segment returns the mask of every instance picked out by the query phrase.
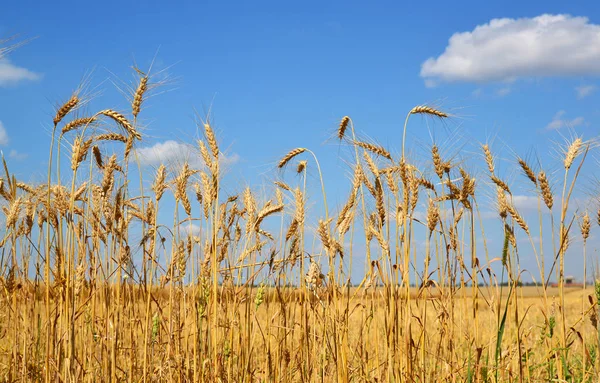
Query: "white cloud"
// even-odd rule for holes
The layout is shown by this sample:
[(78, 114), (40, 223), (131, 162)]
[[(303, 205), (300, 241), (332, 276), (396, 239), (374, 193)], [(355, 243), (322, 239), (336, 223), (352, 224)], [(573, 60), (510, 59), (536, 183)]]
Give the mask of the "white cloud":
[(440, 56), (427, 59), (422, 65), (420, 75), (425, 79), (426, 85), (432, 86), (442, 82), (469, 82), (512, 81), (521, 77), (584, 75), (600, 75), (600, 25), (590, 24), (587, 17), (575, 17), (568, 15), (553, 15), (546, 14), (531, 18), (513, 19), (509, 18), (493, 19), (487, 24), (477, 26), (473, 31), (453, 34), (444, 52)]
[(577, 97), (578, 99), (582, 99), (590, 95), (596, 91), (597, 90), (597, 86), (593, 85), (583, 85), (575, 88), (575, 89), (577, 93)]
[(496, 93), (498, 96), (503, 97), (507, 95), (511, 92), (511, 88), (507, 86), (508, 87), (504, 87), (497, 90)]
[(0, 145), (4, 146), (8, 144), (9, 140), (8, 134), (2, 122), (0, 120)]
[(554, 130), (566, 127), (572, 128), (585, 124), (585, 119), (581, 116), (571, 119), (567, 119), (563, 118), (566, 113), (564, 110), (559, 110), (555, 115), (550, 123), (546, 126), (546, 130)]
[(532, 209), (537, 209), (538, 207), (538, 198), (534, 196), (520, 195), (513, 195), (512, 198), (512, 202), (515, 207), (519, 210)]
[[(181, 164), (186, 161), (193, 168), (201, 168), (205, 165), (198, 151), (191, 145), (177, 142), (173, 140), (157, 143), (152, 146), (138, 148), (138, 154), (142, 165), (150, 165), (154, 166), (162, 164), (168, 165)], [(239, 155), (234, 153), (228, 156), (222, 155), (220, 159), (221, 166), (229, 166), (239, 162)]]
[(9, 158), (19, 160), (23, 160), (27, 158), (29, 154), (25, 153), (21, 153), (14, 149), (11, 149), (9, 153)]
[(173, 140), (169, 140), (164, 142), (160, 142), (148, 147), (142, 147), (138, 149), (138, 154), (140, 157), (140, 162), (144, 165), (158, 165), (162, 163), (169, 164), (187, 161), (193, 166), (198, 165), (201, 161), (198, 155), (193, 152), (193, 148), (189, 144), (179, 143)]
[(180, 224), (179, 229), (180, 227), (180, 233), (183, 235), (187, 235), (198, 236), (200, 235), (201, 227), (198, 225), (193, 223), (187, 222)]
[(36, 80), (40, 78), (40, 75), (29, 70), (25, 68), (19, 67), (13, 64), (6, 58), (2, 58), (0, 61), (0, 86), (4, 86), (11, 85), (24, 80)]

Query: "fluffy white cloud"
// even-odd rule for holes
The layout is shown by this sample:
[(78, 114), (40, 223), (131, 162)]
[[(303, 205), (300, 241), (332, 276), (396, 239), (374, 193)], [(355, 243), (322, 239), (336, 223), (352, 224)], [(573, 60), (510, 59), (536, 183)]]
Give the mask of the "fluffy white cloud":
[[(156, 166), (162, 163), (166, 165), (171, 165), (182, 164), (187, 161), (192, 168), (202, 168), (204, 164), (199, 153), (196, 148), (188, 144), (177, 142), (173, 140), (157, 143), (151, 146), (138, 148), (138, 154), (142, 165), (147, 165)], [(233, 165), (239, 161), (239, 156), (234, 153), (229, 156), (221, 156), (221, 165), (226, 166)]]
[(554, 130), (566, 127), (569, 128), (573, 128), (584, 124), (586, 120), (582, 117), (576, 117), (572, 119), (565, 119), (564, 116), (566, 113), (563, 109), (562, 111), (557, 112), (550, 123), (546, 126), (546, 130)]
[(25, 68), (19, 67), (13, 64), (6, 58), (2, 58), (0, 61), (0, 86), (4, 86), (11, 85), (24, 80), (35, 80), (40, 78), (40, 75), (33, 72)]
[(436, 58), (432, 57), (422, 63), (420, 75), (425, 79), (426, 85), (433, 86), (441, 82), (468, 82), (511, 81), (520, 77), (556, 76), (575, 75), (600, 75), (600, 25), (591, 24), (586, 17), (575, 17), (568, 15), (553, 15), (545, 14), (532, 18), (513, 19), (509, 18), (495, 19), (486, 24), (478, 26), (470, 32), (463, 32), (452, 35), (444, 52)]
[(4, 146), (8, 144), (9, 140), (8, 134), (2, 122), (0, 120), (0, 145)]
[(144, 165), (158, 165), (162, 163), (169, 164), (176, 163), (180, 163), (187, 161), (192, 165), (196, 165), (200, 163), (200, 160), (197, 154), (193, 152), (193, 148), (189, 145), (171, 140), (157, 143), (152, 146), (138, 148), (138, 154), (140, 157), (140, 162)]
[(575, 88), (577, 95), (578, 99), (582, 99), (590, 95), (597, 90), (597, 86), (593, 85), (582, 85), (584, 86), (579, 86)]
[(537, 209), (538, 207), (538, 198), (534, 196), (522, 195), (513, 195), (512, 200), (513, 204), (518, 210), (533, 209)]
[(182, 223), (179, 227), (180, 229), (180, 233), (183, 235), (188, 235), (197, 236), (200, 234), (201, 228), (199, 225), (192, 223), (188, 222), (184, 222), (186, 223)]

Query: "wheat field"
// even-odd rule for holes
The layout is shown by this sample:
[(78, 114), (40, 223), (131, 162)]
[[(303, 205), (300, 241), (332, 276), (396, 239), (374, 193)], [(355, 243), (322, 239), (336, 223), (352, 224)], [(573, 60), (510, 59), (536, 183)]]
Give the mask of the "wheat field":
[[(576, 136), (561, 149), (560, 176), (551, 179), (544, 169), (517, 156), (513, 162), (521, 171), (519, 182), (528, 182), (537, 192), (539, 221), (525, 220), (513, 201), (512, 187), (495, 172), (498, 159), (490, 145), (480, 144), (480, 166), (486, 171), (476, 179), (456, 157), (446, 157), (443, 148), (432, 143), (427, 164), (418, 163), (405, 153), (406, 131), (415, 115), (443, 121), (451, 115), (431, 106), (419, 105), (407, 112), (399, 156), (358, 134), (350, 117), (342, 117), (334, 135), (351, 172), (344, 204), (329, 204), (317, 155), (308, 148), (299, 147), (282, 154), (272, 173), (297, 173), (292, 184), (279, 179), (257, 191), (244, 187), (235, 194), (223, 194), (222, 146), (209, 119), (200, 123), (201, 138), (192, 144), (203, 164), (195, 169), (189, 162), (159, 165), (151, 174), (139, 164), (138, 145), (146, 139), (138, 121), (152, 78), (136, 68), (138, 82), (131, 87), (130, 105), (90, 112), (94, 104), (78, 89), (56, 109), (48, 155), (47, 181), (34, 184), (17, 179), (4, 159), (0, 191), (5, 224), (1, 256), (0, 375), (4, 381), (76, 382), (435, 382), (597, 382), (600, 370), (598, 311), (600, 283), (572, 287), (564, 284), (565, 254), (574, 240), (582, 242), (587, 265), (587, 239), (600, 221), (600, 211), (579, 211), (569, 207), (583, 165), (596, 149), (595, 140)], [(478, 199), (485, 191), (495, 197), (496, 221), (503, 227), (502, 250), (498, 255), (477, 244), (485, 238)], [(539, 267), (536, 286), (524, 286), (519, 254), (532, 253)], [(353, 260), (364, 263), (364, 275), (351, 275)], [(167, 205), (172, 223), (158, 218)], [(536, 236), (551, 242), (552, 248), (544, 248)], [(594, 276), (594, 270), (582, 270), (586, 280)], [(320, 202), (313, 208), (308, 206), (309, 197)]]

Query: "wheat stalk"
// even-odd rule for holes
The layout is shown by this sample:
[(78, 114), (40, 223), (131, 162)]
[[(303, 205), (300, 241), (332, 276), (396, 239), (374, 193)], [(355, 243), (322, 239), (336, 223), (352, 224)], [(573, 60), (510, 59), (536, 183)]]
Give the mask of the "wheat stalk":
[(389, 152), (382, 147), (369, 143), (361, 141), (354, 141), (354, 144), (358, 146), (371, 152), (381, 156), (391, 161), (392, 161), (392, 158)]
[(532, 182), (537, 186), (537, 179), (535, 174), (531, 168), (529, 166), (523, 159), (519, 158), (518, 157), (518, 162), (522, 169), (524, 173), (530, 180)]
[(447, 118), (448, 114), (432, 107), (430, 106), (422, 105), (418, 105), (420, 106), (416, 106), (408, 113), (411, 114), (426, 114), (436, 116), (442, 118)]
[(96, 121), (96, 117), (84, 117), (82, 118), (78, 118), (71, 121), (64, 125), (61, 131), (61, 134), (66, 134), (66, 133), (77, 129), (80, 127), (88, 125)]
[(53, 120), (54, 124), (54, 126), (57, 126), (64, 117), (69, 113), (78, 105), (80, 101), (79, 97), (75, 94), (69, 99), (69, 100), (58, 109), (56, 114)]
[(431, 234), (435, 229), (439, 221), (440, 216), (439, 212), (439, 208), (438, 206), (433, 199), (430, 199), (429, 202), (427, 213), (427, 226)]
[(141, 105), (143, 101), (143, 94), (147, 91), (148, 87), (148, 75), (143, 75), (140, 79), (140, 81), (134, 95), (132, 103), (132, 114), (136, 119), (141, 109)]
[(565, 152), (564, 165), (565, 169), (568, 170), (572, 165), (576, 157), (581, 153), (581, 149), (583, 145), (583, 143), (582, 139), (578, 137), (571, 143)]
[(538, 174), (538, 180), (544, 202), (548, 209), (552, 211), (553, 203), (553, 194), (550, 187), (546, 174), (542, 169)]
[(296, 148), (287, 153), (279, 162), (278, 164), (278, 168), (282, 168), (292, 159), (296, 156), (306, 151), (308, 149), (304, 148)]
[(131, 135), (135, 137), (136, 139), (141, 140), (141, 136), (128, 120), (121, 114), (111, 109), (105, 109), (97, 113), (103, 115), (104, 115), (112, 119), (121, 126)]
[(337, 132), (338, 137), (340, 140), (343, 139), (344, 136), (347, 128), (350, 121), (350, 117), (348, 116), (344, 116), (341, 121)]
[(307, 161), (305, 160), (301, 160), (303, 161), (299, 161), (296, 170), (297, 174), (301, 174), (305, 170), (307, 166)]

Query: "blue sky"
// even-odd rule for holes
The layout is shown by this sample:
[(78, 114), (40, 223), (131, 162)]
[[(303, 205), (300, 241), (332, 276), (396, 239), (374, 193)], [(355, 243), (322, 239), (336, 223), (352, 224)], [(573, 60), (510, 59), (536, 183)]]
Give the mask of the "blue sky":
[[(536, 1), (532, 2), (432, 2), (408, 5), (397, 2), (229, 2), (99, 2), (95, 3), (23, 1), (3, 3), (0, 18), (0, 37), (20, 34), (22, 39), (35, 38), (0, 63), (0, 144), (13, 172), (26, 181), (44, 180), (54, 106), (65, 101), (91, 70), (91, 93), (102, 92), (93, 99), (91, 108), (128, 109), (128, 102), (112, 83), (133, 82), (132, 64), (145, 70), (156, 56), (153, 70), (169, 80), (145, 104), (140, 116), (146, 138), (139, 148), (149, 153), (160, 151), (167, 159), (197, 136), (194, 110), (203, 117), (209, 109), (221, 143), (232, 162), (228, 192), (237, 193), (246, 184), (258, 187), (278, 176), (274, 169), (279, 158), (293, 147), (307, 147), (315, 151), (321, 163), (333, 208), (343, 203), (348, 189), (348, 171), (341, 148), (331, 137), (341, 117), (351, 115), (358, 131), (399, 155), (404, 116), (416, 104), (432, 104), (454, 115), (444, 122), (416, 117), (409, 125), (408, 148), (415, 161), (425, 159), (432, 140), (442, 145), (450, 138), (453, 149), (460, 149), (469, 169), (484, 183), (486, 176), (478, 145), (488, 140), (499, 157), (498, 175), (517, 187), (525, 216), (532, 191), (514, 166), (515, 153), (540, 164), (559, 181), (560, 159), (553, 155), (554, 143), (578, 133), (588, 140), (599, 134), (600, 5), (593, 2)], [(577, 192), (583, 209), (594, 192), (594, 171), (599, 162), (590, 160)], [(580, 274), (581, 264), (576, 256), (569, 273)], [(483, 194), (480, 203), (489, 205), (491, 195)], [(530, 259), (526, 265), (536, 270)]]

